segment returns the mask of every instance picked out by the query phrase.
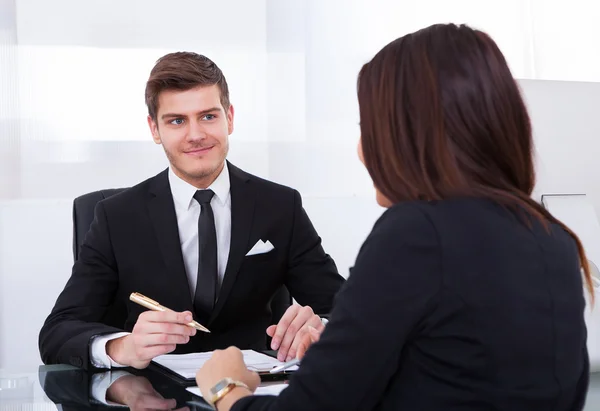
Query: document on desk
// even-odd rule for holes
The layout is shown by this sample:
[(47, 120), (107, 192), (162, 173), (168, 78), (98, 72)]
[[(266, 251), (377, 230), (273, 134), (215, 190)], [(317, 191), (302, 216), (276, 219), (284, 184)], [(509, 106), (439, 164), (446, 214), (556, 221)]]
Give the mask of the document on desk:
[[(254, 393), (254, 395), (273, 395), (278, 396), (288, 385), (287, 381), (286, 383), (275, 383), (258, 387)], [(188, 387), (186, 390), (197, 396), (202, 397), (202, 394), (197, 386), (195, 387)]]
[[(201, 353), (179, 354), (167, 354), (156, 357), (153, 361), (158, 364), (185, 379), (194, 379), (197, 372), (212, 355), (212, 352), (203, 352)], [(273, 368), (285, 364), (276, 359), (265, 354), (252, 350), (242, 350), (244, 361), (249, 370), (255, 371), (259, 373), (267, 373)], [(286, 370), (289, 371), (296, 371), (298, 366)]]

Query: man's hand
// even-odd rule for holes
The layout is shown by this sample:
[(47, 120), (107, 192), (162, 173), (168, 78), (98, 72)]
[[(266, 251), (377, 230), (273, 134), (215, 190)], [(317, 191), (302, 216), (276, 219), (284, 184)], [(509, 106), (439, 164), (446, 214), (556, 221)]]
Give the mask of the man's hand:
[(296, 357), (301, 360), (304, 356), (309, 347), (315, 342), (319, 341), (322, 331), (317, 330), (311, 326), (308, 326), (307, 329), (303, 330), (300, 338), (300, 342), (298, 346), (297, 353)]
[(277, 357), (279, 361), (288, 361), (296, 357), (298, 348), (301, 341), (302, 331), (311, 326), (320, 332), (325, 328), (319, 316), (317, 316), (309, 306), (292, 305), (290, 306), (277, 325), (272, 325), (267, 328), (266, 332), (272, 339), (271, 348), (274, 350), (279, 350)]
[(192, 315), (189, 311), (180, 313), (172, 311), (159, 312), (155, 311), (146, 311), (139, 316), (131, 334), (108, 342), (106, 346), (106, 352), (111, 359), (120, 364), (140, 369), (146, 368), (154, 357), (171, 352), (175, 349), (177, 344), (186, 344), (192, 336), (196, 335), (196, 330), (186, 324), (193, 320)]
[[(118, 404), (127, 405), (131, 410), (138, 411), (161, 410), (173, 410), (176, 405), (176, 399), (165, 399), (157, 392), (146, 378), (139, 376), (129, 375), (120, 378), (111, 385), (106, 394), (107, 400)], [(185, 410), (189, 411), (189, 407), (184, 407), (179, 410), (181, 411)]]

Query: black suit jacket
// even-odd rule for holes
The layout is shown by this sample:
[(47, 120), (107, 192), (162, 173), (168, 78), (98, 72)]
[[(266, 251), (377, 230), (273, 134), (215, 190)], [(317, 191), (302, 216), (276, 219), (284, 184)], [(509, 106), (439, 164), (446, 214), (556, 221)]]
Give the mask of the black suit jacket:
[[(89, 343), (92, 336), (126, 330), (131, 331), (139, 315), (146, 309), (129, 301), (130, 292), (139, 292), (176, 311), (193, 310), (193, 304), (182, 255), (173, 200), (166, 170), (151, 179), (98, 203), (94, 220), (83, 244), (69, 280), (40, 332), (39, 345), (43, 363), (69, 363), (83, 368), (89, 365)], [(286, 285), (293, 297), (301, 304), (311, 306), (316, 313), (329, 313), (334, 297), (344, 280), (337, 272), (334, 262), (323, 250), (320, 239), (301, 205), (301, 198), (298, 191), (255, 177), (228, 163), (231, 186), (231, 211), (232, 225), (230, 251), (226, 270), (216, 306), (206, 326), (211, 330), (210, 334), (198, 332), (187, 345), (178, 345), (176, 353), (207, 351), (234, 345), (243, 348), (266, 349), (266, 329), (270, 324), (270, 300), (281, 285)], [(247, 253), (259, 239), (271, 242), (276, 249), (268, 253), (246, 257)]]
[(550, 223), (546, 229), (539, 221), (527, 224), (502, 207), (486, 200), (472, 199), (454, 199), (437, 202), (413, 202), (396, 205), (385, 212), (362, 247), (348, 281), (338, 295), (328, 324), (318, 343), (310, 347), (299, 369), (279, 397), (250, 397), (236, 402), (233, 411), (326, 410), (362, 411), (377, 410), (446, 411), (577, 411), (583, 408), (588, 386), (589, 370), (584, 317), (584, 299), (578, 252), (573, 239), (559, 226)]

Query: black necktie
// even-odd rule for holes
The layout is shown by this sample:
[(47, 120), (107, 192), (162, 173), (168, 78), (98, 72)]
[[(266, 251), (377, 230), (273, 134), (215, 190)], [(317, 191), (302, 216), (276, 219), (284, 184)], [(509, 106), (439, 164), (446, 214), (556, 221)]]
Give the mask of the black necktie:
[(198, 222), (198, 236), (199, 252), (197, 282), (194, 297), (194, 307), (200, 321), (206, 323), (212, 312), (216, 300), (217, 280), (218, 273), (217, 268), (217, 245), (215, 224), (213, 211), (211, 207), (210, 202), (215, 193), (211, 190), (198, 190), (194, 195), (194, 199), (200, 204), (201, 210)]

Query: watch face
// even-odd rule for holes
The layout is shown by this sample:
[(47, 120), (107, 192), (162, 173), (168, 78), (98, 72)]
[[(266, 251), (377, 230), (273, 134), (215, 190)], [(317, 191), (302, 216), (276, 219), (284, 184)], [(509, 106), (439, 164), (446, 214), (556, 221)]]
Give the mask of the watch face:
[(225, 378), (216, 383), (214, 387), (211, 390), (211, 392), (215, 394), (217, 393), (221, 390), (228, 386), (230, 382), (228, 378)]

